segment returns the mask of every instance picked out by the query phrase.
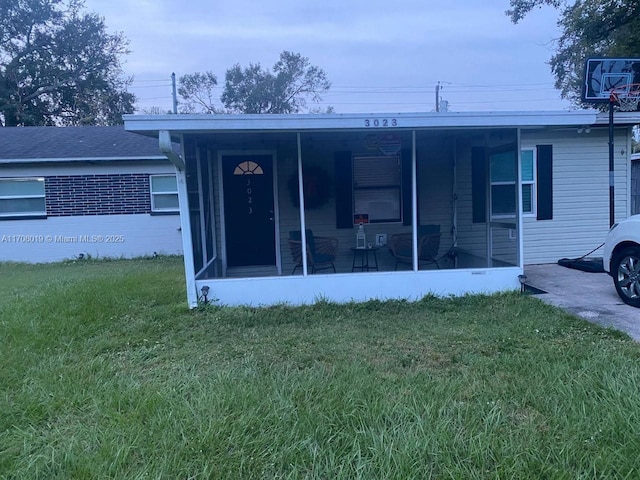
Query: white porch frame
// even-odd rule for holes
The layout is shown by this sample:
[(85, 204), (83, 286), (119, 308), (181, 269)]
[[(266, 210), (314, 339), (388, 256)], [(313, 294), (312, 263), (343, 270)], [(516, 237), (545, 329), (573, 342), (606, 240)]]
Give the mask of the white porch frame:
[[(219, 300), (221, 304), (236, 305), (240, 304), (265, 305), (284, 302), (294, 304), (309, 303), (322, 299), (338, 302), (396, 298), (418, 299), (428, 294), (441, 295), (459, 295), (469, 293), (490, 293), (503, 290), (514, 290), (520, 287), (518, 277), (523, 271), (523, 256), (522, 217), (519, 213), (521, 203), (520, 166), (520, 128), (550, 125), (602, 124), (601, 118), (593, 112), (580, 111), (576, 112), (535, 112), (440, 114), (412, 114), (296, 115), (193, 116), (189, 115), (167, 116), (125, 116), (126, 130), (143, 133), (188, 131), (192, 134), (219, 132), (295, 133), (297, 137), (298, 180), (301, 210), (300, 223), (303, 243), (306, 235), (303, 183), (301, 133), (312, 131), (333, 132), (374, 132), (399, 130), (412, 133), (411, 167), (412, 235), (413, 264), (411, 271), (351, 274), (309, 275), (306, 266), (306, 249), (302, 249), (303, 261), (303, 276), (207, 279), (195, 280), (193, 269), (193, 256), (184, 171), (178, 168), (179, 188), (189, 306), (197, 306), (197, 294), (204, 285), (210, 288), (209, 298)], [(427, 130), (486, 129), (508, 128), (517, 131), (518, 179), (516, 187), (518, 215), (515, 223), (519, 236), (517, 246), (517, 266), (491, 267), (491, 254), (486, 266), (479, 268), (440, 270), (419, 270), (417, 255), (418, 241), (416, 150), (416, 132)], [(218, 166), (220, 170), (222, 155), (269, 154), (274, 157), (274, 210), (277, 240), (275, 245), (280, 245), (279, 233), (280, 229), (277, 187), (277, 160), (276, 151), (218, 151)], [(223, 185), (220, 179), (219, 190), (220, 217), (224, 216)], [(393, 117), (393, 128), (378, 128), (385, 124), (376, 118)], [(458, 155), (454, 145), (453, 179), (457, 179)], [(225, 263), (226, 252), (223, 241), (220, 256)], [(281, 269), (280, 249), (276, 248), (278, 268)], [(221, 218), (221, 234), (225, 239), (224, 218)], [(488, 213), (486, 228), (491, 229), (491, 217)], [(454, 210), (453, 228), (457, 228), (457, 218)], [(247, 298), (247, 291), (255, 292)]]

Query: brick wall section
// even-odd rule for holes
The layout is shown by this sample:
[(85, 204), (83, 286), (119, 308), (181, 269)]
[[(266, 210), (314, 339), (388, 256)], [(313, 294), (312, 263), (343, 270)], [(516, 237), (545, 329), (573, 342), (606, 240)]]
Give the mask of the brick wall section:
[(46, 212), (48, 216), (54, 217), (61, 216), (131, 214), (150, 214), (150, 201), (149, 178), (148, 174), (106, 174), (104, 175), (55, 176), (45, 177)]

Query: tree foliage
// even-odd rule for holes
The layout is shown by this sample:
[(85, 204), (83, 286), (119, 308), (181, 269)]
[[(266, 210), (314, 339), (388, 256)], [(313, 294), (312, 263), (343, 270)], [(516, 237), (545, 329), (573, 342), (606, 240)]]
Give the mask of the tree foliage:
[(627, 57), (636, 58), (640, 49), (640, 2), (634, 0), (510, 0), (511, 9), (506, 12), (514, 23), (518, 23), (532, 10), (546, 5), (561, 9), (558, 25), (562, 33), (556, 41), (556, 50), (550, 61), (551, 69), (556, 81), (556, 87), (561, 90), (563, 97), (571, 100), (574, 104), (579, 105), (586, 58), (594, 57)]
[(237, 64), (226, 71), (225, 84), (221, 99), (226, 108), (233, 113), (296, 113), (304, 110), (307, 106), (307, 101), (318, 102), (322, 100), (321, 95), (331, 87), (325, 72), (320, 68), (310, 64), (309, 59), (297, 53), (283, 51), (272, 70), (263, 69), (259, 63), (252, 64), (244, 68)]
[(122, 114), (133, 112), (135, 97), (126, 90), (132, 79), (123, 78), (120, 57), (127, 54), (128, 41), (120, 33), (108, 35), (104, 19), (96, 14), (83, 12), (84, 5), (81, 0), (0, 0), (0, 119), (5, 126), (22, 125), (102, 125), (122, 123)]
[(215, 74), (209, 71), (203, 73), (199, 72), (184, 75), (179, 78), (178, 94), (183, 98), (180, 109), (181, 113), (222, 113), (221, 109), (215, 106), (214, 94), (214, 90), (217, 85), (217, 78)]

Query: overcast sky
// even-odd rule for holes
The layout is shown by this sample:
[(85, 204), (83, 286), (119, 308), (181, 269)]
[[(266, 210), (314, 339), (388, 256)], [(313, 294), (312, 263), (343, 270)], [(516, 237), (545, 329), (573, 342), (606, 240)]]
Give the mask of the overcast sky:
[(104, 16), (109, 30), (122, 32), (130, 41), (131, 54), (126, 57), (125, 72), (134, 76), (133, 92), (139, 97), (139, 108), (157, 106), (165, 110), (171, 109), (170, 75), (212, 70), (222, 86), (226, 69), (237, 63), (246, 66), (251, 62), (270, 68), (284, 49), (300, 53), (325, 70), (332, 84), (321, 106), (334, 106), (335, 112), (400, 112), (433, 111), (435, 107), (435, 85), (442, 82), (441, 98), (449, 102), (450, 111), (509, 110), (564, 110), (570, 107), (554, 88), (548, 62), (553, 52), (553, 39), (558, 37), (557, 11), (547, 7), (535, 11), (517, 25), (513, 25), (504, 13), (509, 7), (509, 0), (398, 0), (394, 1), (326, 0), (319, 2), (311, 0), (86, 0), (87, 9)]

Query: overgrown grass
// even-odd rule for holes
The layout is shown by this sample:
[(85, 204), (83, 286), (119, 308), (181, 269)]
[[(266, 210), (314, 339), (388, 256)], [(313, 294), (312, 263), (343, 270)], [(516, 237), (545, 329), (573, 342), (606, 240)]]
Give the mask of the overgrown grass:
[(88, 478), (343, 478), (382, 479), (437, 478), (638, 478), (640, 463), (640, 348), (623, 334), (593, 326), (529, 297), (512, 294), (446, 299), (427, 298), (420, 302), (376, 302), (342, 305), (327, 303), (304, 307), (186, 309), (181, 260), (161, 258), (110, 262), (89, 261), (51, 265), (0, 264), (0, 478), (49, 479)]

